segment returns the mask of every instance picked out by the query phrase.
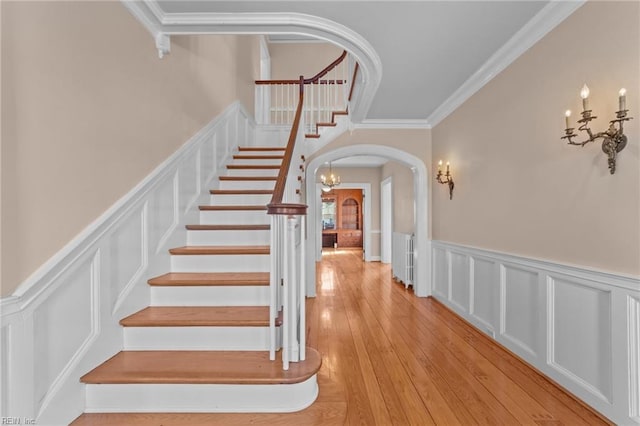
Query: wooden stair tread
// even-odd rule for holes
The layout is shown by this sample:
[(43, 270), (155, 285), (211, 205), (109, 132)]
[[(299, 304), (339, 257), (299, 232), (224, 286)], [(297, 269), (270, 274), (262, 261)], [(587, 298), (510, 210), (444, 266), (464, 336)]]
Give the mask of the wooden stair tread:
[(337, 126), (337, 123), (333, 122), (320, 122), (315, 124), (320, 127), (323, 127), (321, 126), (328, 127), (333, 127)]
[(269, 286), (270, 282), (270, 276), (269, 272), (222, 272), (200, 273), (180, 273), (172, 272), (148, 280), (148, 284), (154, 286)]
[(220, 175), (219, 180), (224, 181), (276, 181), (278, 177), (272, 176), (221, 176)]
[(273, 194), (273, 190), (269, 190), (267, 189), (263, 190), (241, 189), (231, 189), (227, 190), (214, 189), (210, 190), (210, 194), (215, 195), (268, 195)]
[(170, 254), (175, 255), (257, 255), (270, 254), (270, 247), (267, 245), (254, 246), (256, 245), (243, 245), (241, 246), (186, 246), (169, 249)]
[[(120, 325), (127, 327), (175, 327), (206, 326), (265, 327), (269, 327), (269, 306), (224, 306), (220, 307), (198, 306), (187, 307), (177, 306), (152, 306), (137, 312), (121, 320)], [(276, 325), (281, 325), (281, 321), (276, 318)]]
[(227, 165), (226, 168), (231, 170), (231, 169), (235, 170), (239, 169), (258, 170), (269, 170), (280, 169), (282, 165), (250, 165), (248, 164), (236, 165), (230, 164), (232, 165)]
[(241, 154), (235, 154), (234, 156), (233, 154), (233, 159), (238, 159), (242, 160), (251, 159), (267, 159), (280, 160), (284, 159), (284, 155), (261, 155)]
[(267, 205), (201, 205), (198, 210), (205, 211), (267, 211)]
[(305, 134), (305, 138), (320, 138), (320, 134)]
[(186, 230), (199, 231), (230, 231), (228, 230), (237, 231), (243, 231), (266, 230), (270, 230), (270, 224), (256, 225), (233, 224), (229, 225), (206, 225), (194, 224), (192, 225), (186, 225)]
[(239, 149), (239, 151), (284, 151), (287, 149), (283, 147), (251, 147), (241, 146), (237, 149)]
[(276, 361), (269, 360), (269, 351), (122, 351), (117, 354), (82, 377), (81, 382), (89, 384), (123, 384), (127, 383), (146, 384), (290, 384), (303, 382), (317, 373), (321, 365), (321, 356), (315, 349), (307, 348), (305, 361), (291, 363), (288, 371), (282, 369), (281, 351), (277, 352)]

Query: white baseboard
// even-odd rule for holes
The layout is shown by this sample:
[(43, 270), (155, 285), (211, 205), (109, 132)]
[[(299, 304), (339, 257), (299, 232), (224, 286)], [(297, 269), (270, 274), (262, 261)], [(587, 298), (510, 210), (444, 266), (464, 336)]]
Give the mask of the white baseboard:
[(2, 339), (0, 351), (2, 374), (0, 381), (0, 416), (36, 419), (38, 424), (68, 424), (85, 410), (85, 393), (79, 377), (123, 348), (123, 333), (118, 321), (123, 317), (149, 305), (151, 291), (146, 283), (148, 278), (168, 272), (170, 265), (169, 247), (186, 244), (185, 223), (197, 223), (198, 213), (197, 205), (209, 202), (208, 190), (214, 179), (240, 143), (250, 146), (255, 125), (246, 110), (237, 101), (214, 119), (19, 286), (13, 296), (0, 300), (0, 335)]
[(620, 424), (638, 423), (640, 402), (640, 352), (637, 348), (640, 339), (640, 278), (620, 275), (473, 248), (437, 241), (432, 241), (432, 293), (434, 297), (601, 413)]

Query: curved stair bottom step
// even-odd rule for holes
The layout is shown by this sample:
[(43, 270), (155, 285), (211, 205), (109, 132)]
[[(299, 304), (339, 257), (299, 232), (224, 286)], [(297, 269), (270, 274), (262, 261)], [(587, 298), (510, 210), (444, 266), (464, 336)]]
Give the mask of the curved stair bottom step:
[(142, 412), (195, 413), (239, 413), (278, 412), (282, 413), (299, 411), (311, 405), (318, 395), (317, 373), (303, 382), (291, 384), (114, 384), (87, 384), (86, 389), (86, 413)]

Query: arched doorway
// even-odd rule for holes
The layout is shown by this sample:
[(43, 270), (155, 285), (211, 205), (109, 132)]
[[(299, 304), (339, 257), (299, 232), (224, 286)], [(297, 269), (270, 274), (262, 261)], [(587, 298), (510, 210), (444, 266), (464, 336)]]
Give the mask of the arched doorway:
[(307, 294), (315, 297), (315, 283), (316, 261), (320, 260), (321, 252), (321, 242), (314, 227), (319, 220), (320, 198), (315, 178), (318, 169), (327, 162), (358, 155), (373, 155), (387, 158), (403, 164), (411, 168), (414, 174), (415, 215), (415, 278), (414, 291), (417, 296), (425, 297), (431, 295), (431, 266), (430, 241), (428, 237), (428, 226), (429, 222), (428, 203), (429, 195), (428, 191), (427, 168), (423, 161), (417, 157), (404, 151), (384, 145), (357, 144), (339, 148), (319, 155), (311, 160), (307, 167), (306, 192), (309, 207), (308, 211), (306, 248)]

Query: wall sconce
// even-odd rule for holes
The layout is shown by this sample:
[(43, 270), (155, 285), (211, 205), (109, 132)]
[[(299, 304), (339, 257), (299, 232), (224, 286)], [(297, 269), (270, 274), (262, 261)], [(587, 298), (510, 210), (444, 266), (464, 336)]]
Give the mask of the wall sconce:
[(444, 184), (448, 184), (449, 188), (450, 198), (451, 201), (454, 187), (454, 183), (450, 171), (450, 164), (448, 161), (446, 164), (446, 173), (442, 174), (442, 160), (440, 160), (438, 164), (438, 172), (436, 176), (437, 182)]
[(619, 90), (619, 109), (616, 113), (616, 119), (610, 121), (609, 127), (606, 131), (593, 134), (589, 126), (589, 122), (597, 117), (591, 115), (591, 111), (588, 104), (589, 89), (585, 83), (580, 93), (583, 104), (582, 119), (578, 120), (580, 126), (578, 130), (587, 132), (589, 138), (581, 142), (574, 142), (573, 138), (577, 137), (570, 125), (569, 119), (571, 115), (571, 111), (567, 110), (565, 114), (565, 120), (566, 124), (565, 135), (560, 139), (568, 139), (568, 144), (582, 146), (597, 139), (602, 138), (602, 150), (608, 157), (608, 166), (611, 174), (615, 174), (617, 153), (623, 150), (627, 143), (627, 138), (623, 131), (623, 122), (633, 119), (627, 116), (626, 101), (626, 91), (624, 88)]

